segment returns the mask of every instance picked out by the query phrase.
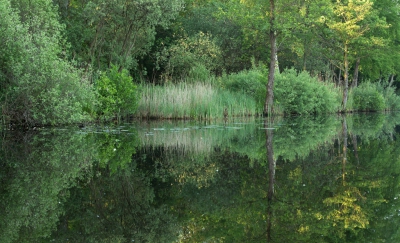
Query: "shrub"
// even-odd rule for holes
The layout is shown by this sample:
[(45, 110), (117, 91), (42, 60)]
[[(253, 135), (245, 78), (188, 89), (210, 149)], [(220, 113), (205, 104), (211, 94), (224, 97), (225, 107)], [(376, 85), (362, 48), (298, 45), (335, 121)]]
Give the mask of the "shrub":
[(224, 75), (221, 80), (221, 85), (231, 91), (238, 92), (243, 92), (249, 95), (254, 96), (259, 88), (265, 85), (265, 78), (263, 73), (259, 70), (255, 69), (246, 70), (236, 73), (228, 75)]
[(395, 88), (393, 87), (387, 87), (384, 92), (385, 106), (386, 110), (400, 110), (400, 98), (395, 92)]
[(373, 84), (369, 82), (366, 82), (361, 84), (356, 88), (352, 91), (353, 107), (354, 109), (360, 111), (377, 111), (384, 110), (385, 108), (385, 100), (382, 94), (378, 90), (377, 84)]
[(248, 96), (254, 98), (257, 104), (257, 109), (262, 110), (265, 99), (266, 89), (267, 75), (267, 69), (263, 66), (258, 66), (253, 65), (253, 68), (249, 70), (244, 70), (240, 72), (227, 75), (224, 75), (219, 79), (221, 87), (233, 92), (238, 93), (243, 93)]
[(390, 87), (383, 83), (379, 82), (375, 83), (372, 84), (377, 88), (375, 89), (384, 97), (385, 105), (385, 110), (399, 110), (400, 108), (400, 97), (396, 95), (394, 87)]
[(288, 69), (281, 73), (276, 74), (274, 88), (275, 102), (283, 109), (285, 114), (301, 114), (324, 113), (328, 113), (337, 111), (340, 104), (338, 101), (339, 92), (331, 84), (323, 83), (312, 77), (305, 71), (298, 74), (294, 69)]
[(108, 119), (114, 117), (120, 118), (121, 116), (125, 116), (134, 113), (137, 107), (137, 86), (134, 84), (132, 79), (129, 75), (127, 70), (123, 69), (119, 72), (117, 67), (113, 64), (110, 69), (105, 73), (104, 72), (96, 82), (96, 89), (98, 93), (98, 98), (99, 106), (98, 104), (97, 114), (99, 118)]
[(194, 82), (203, 81), (209, 81), (214, 80), (214, 77), (204, 64), (197, 64), (196, 65), (192, 67), (188, 74), (188, 76), (185, 80), (190, 82), (190, 81)]

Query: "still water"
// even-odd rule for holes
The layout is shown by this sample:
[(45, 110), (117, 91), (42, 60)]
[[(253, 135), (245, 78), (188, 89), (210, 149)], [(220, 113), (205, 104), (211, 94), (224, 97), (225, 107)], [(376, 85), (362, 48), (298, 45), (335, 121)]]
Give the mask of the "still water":
[(400, 114), (363, 114), (342, 116), (278, 118), (271, 120), (233, 120), (203, 123), (189, 122), (147, 122), (109, 126), (69, 127), (28, 132), (16, 131), (3, 131), (0, 141), (0, 242), (179, 242), (400, 242), (400, 133)]

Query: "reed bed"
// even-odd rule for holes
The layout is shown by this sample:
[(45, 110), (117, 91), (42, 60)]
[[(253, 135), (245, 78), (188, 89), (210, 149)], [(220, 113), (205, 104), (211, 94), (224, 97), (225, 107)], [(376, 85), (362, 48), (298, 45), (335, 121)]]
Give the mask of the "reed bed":
[(169, 84), (162, 86), (147, 84), (141, 85), (141, 98), (139, 102), (138, 109), (135, 115), (137, 117), (147, 119), (151, 118), (160, 119), (190, 119), (207, 120), (231, 117), (235, 117), (254, 116), (262, 113), (257, 107), (255, 99), (241, 92), (233, 92), (216, 87), (209, 83), (199, 82), (193, 83), (181, 82), (176, 84)]

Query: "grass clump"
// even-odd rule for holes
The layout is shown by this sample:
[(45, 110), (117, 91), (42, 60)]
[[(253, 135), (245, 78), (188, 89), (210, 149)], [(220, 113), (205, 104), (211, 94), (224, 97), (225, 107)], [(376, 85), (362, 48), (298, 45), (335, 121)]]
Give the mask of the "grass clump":
[(181, 82), (176, 84), (168, 84), (161, 86), (149, 84), (142, 84), (140, 88), (142, 96), (139, 102), (138, 109), (136, 116), (142, 118), (180, 119), (210, 119), (223, 118), (229, 116), (244, 116), (253, 115), (258, 113), (254, 99), (242, 92), (234, 93), (228, 90), (224, 90), (210, 83), (200, 82)]

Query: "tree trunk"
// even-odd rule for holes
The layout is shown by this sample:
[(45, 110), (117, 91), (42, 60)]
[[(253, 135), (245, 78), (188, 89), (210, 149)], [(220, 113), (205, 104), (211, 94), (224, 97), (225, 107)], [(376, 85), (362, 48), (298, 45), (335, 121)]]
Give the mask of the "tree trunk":
[(264, 115), (269, 115), (273, 113), (273, 102), (274, 96), (273, 92), (274, 82), (275, 71), (277, 63), (277, 54), (276, 37), (276, 33), (274, 25), (275, 11), (275, 4), (274, 0), (270, 0), (270, 28), (269, 32), (270, 40), (271, 51), (270, 60), (269, 71), (267, 87), (267, 91), (265, 103), (264, 108)]
[(353, 88), (357, 87), (358, 83), (358, 78), (359, 68), (360, 62), (360, 58), (357, 58), (354, 70), (353, 78), (352, 83), (352, 88)]
[(389, 86), (387, 87), (391, 87), (394, 81), (394, 74), (392, 74), (390, 78)]
[(348, 96), (348, 65), (349, 67), (348, 58), (348, 45), (349, 44), (345, 43), (344, 56), (344, 69), (343, 92), (342, 109), (343, 112), (346, 111), (346, 108)]

